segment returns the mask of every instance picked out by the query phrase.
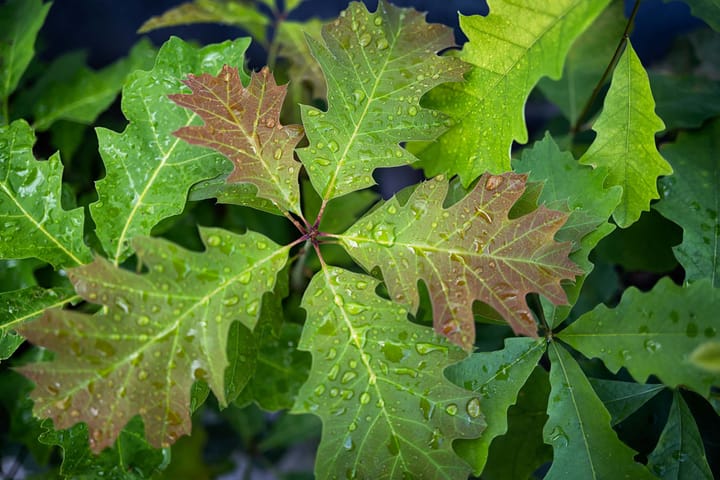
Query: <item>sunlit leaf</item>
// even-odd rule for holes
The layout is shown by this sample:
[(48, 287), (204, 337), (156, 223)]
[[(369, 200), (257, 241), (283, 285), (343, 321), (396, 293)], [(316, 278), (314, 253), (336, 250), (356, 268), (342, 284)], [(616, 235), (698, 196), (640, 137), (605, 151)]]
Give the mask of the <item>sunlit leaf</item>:
[(593, 390), (587, 378), (577, 363), (564, 348), (553, 342), (548, 346), (551, 364), (550, 379), (552, 388), (548, 408), (549, 418), (544, 429), (545, 441), (553, 446), (553, 462), (545, 478), (549, 480), (574, 478), (579, 479), (649, 479), (654, 478), (644, 467), (633, 460), (634, 452), (620, 441), (610, 425), (610, 415)]
[(648, 457), (648, 468), (659, 478), (666, 480), (699, 480), (703, 479), (712, 480), (714, 476), (707, 461), (702, 439), (694, 418), (680, 392), (676, 390), (666, 424), (661, 434), (656, 447)]
[(455, 442), (456, 451), (472, 466), (475, 474), (480, 476), (488, 460), (488, 452), (494, 438), (506, 433), (508, 424), (507, 412), (509, 407), (515, 403), (520, 390), (537, 365), (538, 361), (545, 351), (546, 342), (544, 339), (536, 340), (525, 338), (510, 338), (505, 340), (505, 348), (499, 351), (474, 353), (471, 357), (446, 369), (446, 376), (455, 383), (479, 394), (482, 401), (482, 408), (488, 424), (480, 438), (472, 440), (462, 440)]
[(683, 242), (674, 249), (675, 255), (686, 271), (686, 281), (693, 282), (707, 277), (713, 286), (720, 287), (720, 184), (718, 180), (720, 176), (720, 120), (715, 120), (699, 131), (680, 133), (674, 143), (664, 147), (662, 151), (677, 173), (660, 181), (662, 200), (653, 207), (663, 215), (684, 228)]
[(470, 438), (479, 436), (485, 425), (481, 411), (481, 399), (472, 392), (457, 387), (443, 377), (443, 368), (465, 358), (461, 350), (427, 328), (409, 323), (406, 309), (378, 296), (375, 291), (378, 282), (370, 277), (328, 266), (314, 277), (303, 298), (303, 305), (308, 315), (299, 347), (312, 353), (313, 361), (309, 379), (300, 392), (294, 408), (296, 412), (313, 413), (323, 420), (323, 432), (315, 468), (316, 478), (349, 478), (366, 479), (425, 478), (466, 479), (470, 469), (453, 451), (452, 442), (457, 438)]
[(431, 92), (427, 105), (447, 113), (453, 120), (453, 126), (435, 142), (417, 148), (423, 167), (429, 176), (441, 173), (459, 176), (466, 187), (483, 172), (502, 173), (510, 170), (510, 148), (513, 142), (527, 143), (527, 134), (523, 108), (529, 94), (542, 76), (560, 77), (565, 56), (574, 40), (589, 26), (610, 0), (556, 0), (551, 3), (535, 0), (513, 1), (489, 0), (490, 13), (486, 16), (460, 16), (460, 26), (469, 39), (459, 55), (460, 59), (471, 64), (472, 68), (466, 76), (466, 82), (445, 85)]
[(362, 3), (355, 2), (335, 21), (322, 28), (323, 42), (308, 38), (310, 49), (324, 72), (328, 89), (328, 108), (326, 112), (305, 105), (302, 110), (303, 123), (310, 146), (297, 151), (306, 168), (315, 190), (326, 200), (374, 185), (372, 173), (375, 168), (410, 164), (417, 159), (399, 146), (400, 142), (415, 140), (432, 140), (443, 130), (443, 120), (436, 112), (420, 107), (419, 100), (424, 93), (440, 83), (461, 80), (465, 67), (456, 59), (438, 57), (435, 53), (453, 45), (452, 30), (446, 26), (426, 23), (424, 15), (414, 10), (395, 7), (381, 0), (375, 13), (370, 13)]
[(590, 382), (594, 390), (605, 406), (612, 417), (612, 425), (618, 424), (635, 412), (647, 402), (667, 387), (661, 384), (639, 384), (634, 382), (630, 382), (596, 379), (590, 378)]
[(84, 214), (81, 208), (66, 211), (61, 206), (61, 187), (63, 168), (58, 154), (53, 155), (48, 161), (37, 161), (31, 151), (36, 140), (33, 131), (24, 120), (18, 120), (9, 125), (0, 127), (0, 221), (2, 225), (0, 232), (0, 258), (18, 259), (27, 258), (37, 258), (49, 263), (56, 268), (80, 265), (90, 261), (91, 253), (83, 241)]
[(626, 290), (618, 306), (612, 309), (602, 305), (587, 313), (557, 335), (586, 356), (600, 358), (611, 371), (616, 372), (623, 367), (639, 382), (645, 382), (650, 375), (656, 375), (665, 385), (676, 387), (681, 385), (694, 390), (704, 396), (709, 394), (710, 386), (717, 383), (719, 375), (701, 370), (688, 361), (688, 357), (697, 346), (717, 335), (717, 312), (720, 307), (720, 290), (713, 288), (707, 280), (696, 282), (687, 287), (680, 287), (664, 276), (650, 292), (644, 294), (635, 288)]
[(293, 157), (294, 148), (302, 138), (302, 127), (298, 125), (281, 126), (279, 117), (285, 94), (285, 87), (278, 87), (270, 71), (266, 67), (260, 73), (253, 73), (247, 89), (243, 87), (237, 69), (225, 65), (218, 75), (190, 75), (184, 83), (192, 90), (192, 94), (178, 94), (169, 96), (174, 102), (197, 113), (206, 123), (202, 126), (186, 126), (175, 132), (177, 136), (192, 144), (211, 147), (224, 155), (232, 161), (235, 168), (226, 179), (228, 183), (253, 183), (257, 188), (257, 195), (269, 200), (285, 210), (300, 214), (298, 175), (301, 166)]
[(698, 346), (691, 354), (689, 358), (694, 365), (713, 373), (720, 374), (720, 342), (716, 341), (708, 341)]
[(54, 361), (27, 365), (20, 370), (38, 385), (32, 394), (36, 416), (53, 418), (56, 428), (65, 429), (82, 420), (89, 425), (91, 449), (97, 452), (112, 444), (125, 424), (138, 412), (144, 420), (148, 440), (154, 447), (166, 446), (190, 430), (190, 388), (195, 379), (207, 382), (221, 404), (226, 404), (226, 389), (237, 377), (225, 373), (233, 355), (238, 353), (231, 339), (233, 322), (239, 321), (245, 330), (253, 328), (260, 312), (260, 299), (263, 293), (272, 289), (277, 275), (286, 261), (288, 249), (279, 247), (257, 232), (238, 235), (215, 229), (201, 229), (201, 236), (207, 252), (190, 252), (161, 239), (139, 238), (133, 241), (140, 261), (150, 269), (148, 274), (138, 274), (118, 268), (100, 257), (89, 265), (70, 270), (70, 276), (78, 293), (87, 301), (104, 305), (106, 309), (92, 315), (75, 311), (49, 310), (41, 319), (23, 326), (20, 331), (29, 341), (55, 352)]
[(593, 128), (597, 135), (587, 152), (579, 160), (581, 164), (606, 167), (610, 171), (605, 185), (619, 185), (623, 187), (622, 200), (612, 216), (621, 228), (627, 227), (638, 219), (642, 211), (648, 211), (650, 201), (659, 197), (656, 186), (657, 176), (672, 174), (672, 168), (659, 153), (655, 145), (655, 133), (664, 129), (664, 122), (654, 113), (655, 105), (646, 72), (629, 41), (615, 68), (610, 88), (606, 96), (602, 113), (594, 123)]
[(136, 236), (149, 234), (152, 228), (163, 219), (182, 212), (190, 186), (202, 180), (215, 177), (221, 173), (225, 159), (220, 155), (199, 147), (188, 145), (171, 134), (180, 127), (194, 124), (200, 120), (196, 115), (174, 104), (166, 95), (183, 90), (181, 80), (189, 73), (209, 72), (216, 74), (229, 59), (242, 64), (243, 55), (249, 43), (247, 38), (199, 49), (173, 37), (160, 49), (154, 68), (149, 72), (139, 71), (130, 75), (123, 89), (122, 100), (123, 111), (130, 122), (124, 132), (118, 133), (102, 128), (97, 129), (99, 147), (107, 174), (95, 184), (100, 199), (89, 207), (97, 227), (96, 232), (112, 262), (119, 263), (131, 255), (129, 240)]
[(566, 215), (541, 206), (531, 213), (515, 219), (508, 218), (508, 212), (525, 188), (525, 176), (514, 174), (496, 176), (485, 174), (466, 197), (449, 207), (442, 208), (448, 189), (448, 182), (440, 178), (420, 184), (403, 206), (395, 197), (361, 219), (339, 238), (351, 256), (369, 271), (377, 266), (381, 270), (391, 298), (401, 304), (409, 304), (412, 312), (419, 307), (418, 280), (426, 284), (432, 301), (435, 330), (467, 349), (474, 343), (475, 335), (472, 302), (479, 299), (497, 310), (516, 332), (535, 337), (537, 333), (537, 326), (526, 302), (526, 295), (531, 292), (540, 293), (556, 304), (566, 303), (566, 296), (559, 283), (563, 279), (572, 279), (581, 272), (567, 257), (571, 247), (570, 243), (559, 243), (552, 239), (567, 219)]

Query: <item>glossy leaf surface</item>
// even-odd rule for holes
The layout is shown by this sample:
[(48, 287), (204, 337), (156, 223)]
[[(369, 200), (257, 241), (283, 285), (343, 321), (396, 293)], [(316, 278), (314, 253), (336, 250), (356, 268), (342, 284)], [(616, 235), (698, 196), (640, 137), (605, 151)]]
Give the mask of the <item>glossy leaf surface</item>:
[(192, 144), (210, 147), (220, 152), (233, 162), (234, 169), (227, 178), (228, 183), (252, 182), (257, 188), (257, 195), (269, 200), (284, 210), (300, 214), (298, 175), (301, 166), (293, 157), (294, 148), (302, 138), (302, 127), (298, 125), (281, 126), (279, 117), (285, 94), (285, 87), (279, 87), (267, 67), (258, 73), (253, 73), (248, 88), (243, 87), (237, 69), (225, 65), (217, 76), (206, 74), (198, 76), (190, 75), (184, 83), (192, 90), (192, 94), (178, 94), (169, 96), (174, 102), (197, 113), (206, 123), (202, 126), (186, 126), (175, 132), (177, 136)]
[(310, 146), (297, 151), (305, 166), (315, 190), (326, 200), (374, 185), (372, 173), (375, 168), (411, 164), (416, 158), (400, 147), (398, 143), (413, 140), (433, 140), (443, 129), (443, 120), (437, 113), (420, 106), (419, 99), (426, 92), (440, 83), (461, 80), (465, 66), (454, 58), (437, 57), (436, 53), (454, 45), (452, 30), (442, 25), (425, 23), (424, 15), (414, 10), (395, 7), (381, 0), (375, 13), (370, 13), (362, 3), (355, 2), (335, 21), (322, 28), (322, 42), (308, 38), (311, 50), (324, 72), (328, 87), (327, 112), (310, 107), (303, 107), (302, 116)]
[(686, 271), (686, 281), (692, 282), (708, 277), (714, 287), (720, 287), (720, 195), (720, 121), (716, 120), (707, 125), (699, 131), (680, 133), (674, 143), (666, 146), (662, 151), (677, 173), (660, 181), (660, 188), (663, 199), (653, 207), (664, 216), (681, 226), (684, 231), (682, 243), (673, 249), (678, 260)]
[(552, 388), (548, 408), (549, 418), (544, 429), (545, 441), (553, 446), (553, 462), (545, 478), (549, 480), (573, 478), (594, 479), (653, 479), (645, 467), (633, 461), (634, 452), (620, 441), (610, 425), (610, 416), (577, 363), (565, 349), (554, 342), (548, 347), (551, 363), (550, 380)]
[(698, 281), (685, 288), (674, 285), (668, 277), (663, 277), (649, 293), (643, 293), (633, 287), (625, 291), (619, 305), (611, 310), (602, 304), (581, 317), (557, 336), (588, 357), (599, 357), (611, 371), (616, 372), (624, 366), (638, 382), (645, 382), (650, 375), (655, 375), (666, 385), (673, 387), (682, 385), (692, 389), (704, 396), (709, 394), (710, 386), (717, 383), (718, 375), (704, 371), (688, 362), (687, 358), (698, 345), (717, 336), (717, 312), (720, 307), (720, 291), (712, 287), (708, 281)]
[(673, 401), (667, 421), (654, 450), (648, 457), (648, 468), (659, 478), (677, 480), (712, 480), (714, 477), (706, 458), (703, 442), (692, 414), (679, 391), (674, 393)]
[(58, 154), (53, 155), (48, 161), (36, 161), (32, 151), (35, 141), (34, 132), (24, 120), (18, 120), (7, 126), (0, 127), (0, 220), (2, 227), (0, 231), (0, 258), (16, 259), (37, 258), (51, 264), (55, 269), (83, 264), (91, 261), (91, 253), (83, 241), (84, 214), (81, 208), (65, 211), (62, 206), (61, 195), (63, 167)]
[(510, 2), (503, 0), (489, 0), (490, 13), (486, 16), (460, 16), (460, 26), (469, 39), (458, 57), (472, 65), (465, 82), (443, 86), (431, 92), (428, 105), (448, 114), (453, 120), (453, 126), (435, 142), (418, 148), (423, 167), (429, 176), (441, 173), (459, 176), (466, 187), (483, 172), (502, 173), (510, 170), (510, 148), (513, 142), (527, 143), (527, 136), (523, 108), (529, 94), (541, 77), (547, 75), (557, 79), (561, 74), (565, 56), (573, 41), (593, 22), (610, 0), (557, 0), (551, 4), (538, 0), (526, 0)]
[(594, 390), (602, 401), (612, 418), (612, 425), (618, 424), (635, 412), (647, 402), (667, 387), (662, 384), (641, 384), (630, 382), (596, 379), (591, 378), (590, 382)]
[(520, 390), (537, 365), (538, 361), (545, 351), (545, 339), (535, 340), (527, 338), (507, 338), (505, 342), (505, 348), (500, 351), (475, 353), (469, 358), (448, 368), (445, 376), (456, 384), (478, 393), (482, 401), (483, 412), (489, 425), (478, 439), (468, 440), (461, 440), (455, 443), (456, 450), (473, 468), (475, 474), (480, 476), (488, 460), (489, 450), (493, 439), (507, 432), (508, 420), (507, 413), (509, 407), (515, 403)]
[(122, 109), (130, 124), (121, 134), (102, 128), (97, 129), (99, 148), (107, 174), (95, 184), (100, 199), (89, 207), (97, 227), (96, 232), (110, 259), (118, 264), (131, 255), (129, 240), (138, 235), (148, 235), (153, 227), (163, 219), (182, 212), (190, 185), (221, 174), (225, 158), (202, 148), (189, 145), (172, 135), (172, 131), (199, 121), (196, 115), (174, 104), (166, 95), (182, 90), (180, 81), (189, 73), (218, 72), (229, 58), (241, 63), (250, 40), (242, 39), (199, 49), (172, 37), (160, 50), (154, 68), (150, 71), (137, 71), (128, 78), (122, 94)]
[(378, 296), (375, 292), (378, 280), (330, 266), (313, 278), (304, 296), (302, 305), (308, 313), (299, 348), (312, 352), (313, 360), (309, 379), (300, 392), (294, 410), (301, 413), (309, 412), (322, 417), (323, 435), (319, 448), (315, 470), (316, 478), (371, 478), (375, 479), (418, 478), (466, 479), (470, 469), (453, 451), (452, 442), (457, 438), (470, 438), (479, 436), (485, 425), (481, 409), (481, 399), (474, 393), (455, 386), (443, 376), (443, 369), (465, 357), (461, 350), (427, 328), (408, 322), (406, 309)]
[(659, 197), (656, 186), (658, 176), (672, 174), (672, 168), (656, 149), (655, 142), (655, 133), (664, 129), (664, 122), (654, 113), (655, 105), (646, 72), (629, 41), (615, 68), (611, 85), (606, 97), (602, 113), (592, 127), (597, 135), (587, 152), (579, 160), (580, 164), (608, 167), (609, 175), (606, 181), (606, 185), (619, 185), (623, 187), (622, 200), (612, 216), (621, 228), (627, 227), (638, 219), (642, 211), (649, 210), (650, 201)]
[(432, 303), (435, 330), (465, 348), (470, 349), (475, 339), (472, 301), (480, 300), (493, 307), (513, 328), (515, 332), (536, 337), (537, 326), (524, 297), (530, 292), (538, 292), (556, 304), (566, 303), (566, 296), (559, 283), (563, 279), (572, 279), (582, 272), (567, 258), (571, 244), (555, 242), (554, 236), (566, 221), (566, 215), (541, 206), (531, 213), (515, 219), (508, 219), (508, 212), (525, 189), (525, 176), (514, 174), (496, 176), (485, 174), (468, 195), (448, 208), (441, 208), (448, 191), (448, 182), (440, 177), (419, 185), (403, 206), (395, 197), (361, 219), (339, 238), (351, 256), (369, 271), (378, 266), (382, 272), (391, 298), (401, 304), (409, 304), (413, 313), (419, 306), (417, 284), (421, 279), (427, 286)]
[(203, 380), (208, 383), (221, 404), (225, 404), (228, 378), (225, 371), (230, 363), (226, 351), (232, 323), (238, 321), (252, 330), (259, 314), (262, 293), (272, 290), (277, 272), (283, 268), (288, 253), (258, 233), (239, 235), (215, 229), (202, 229), (201, 235), (207, 251), (201, 253), (184, 250), (163, 239), (139, 238), (133, 242), (140, 259), (150, 270), (148, 274), (138, 274), (117, 268), (102, 258), (69, 272), (76, 290), (87, 301), (104, 305), (107, 309), (92, 315), (75, 311), (50, 310), (39, 320), (19, 331), (31, 341), (56, 353), (53, 361), (33, 364), (22, 368), (22, 372), (38, 384), (33, 393), (35, 415), (53, 418), (56, 428), (64, 429), (82, 420), (89, 425), (91, 448), (95, 453), (112, 444), (123, 427), (135, 414), (140, 414), (145, 424), (148, 441), (156, 447), (168, 445), (190, 430), (190, 387), (195, 380)]

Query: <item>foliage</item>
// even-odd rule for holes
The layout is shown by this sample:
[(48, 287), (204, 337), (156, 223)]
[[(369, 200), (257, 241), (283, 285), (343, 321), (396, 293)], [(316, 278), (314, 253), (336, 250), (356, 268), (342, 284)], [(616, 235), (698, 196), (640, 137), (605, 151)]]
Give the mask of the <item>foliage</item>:
[[(243, 451), (256, 469), (276, 462), (279, 455), (318, 443), (314, 471), (317, 478), (562, 478), (711, 478), (717, 474), (719, 346), (717, 331), (720, 225), (717, 65), (700, 42), (680, 44), (695, 56), (691, 64), (666, 61), (661, 72), (646, 68), (627, 38), (639, 9), (624, 18), (621, 2), (566, 0), (552, 3), (491, 0), (489, 16), (461, 16), (460, 25), (469, 40), (456, 52), (451, 28), (427, 22), (424, 14), (380, 0), (376, 12), (355, 1), (330, 22), (286, 20), (301, 1), (243, 0), (194, 0), (147, 21), (140, 31), (204, 22), (239, 25), (266, 49), (268, 68), (246, 73), (245, 57), (250, 37), (201, 47), (171, 36), (158, 50), (142, 39), (124, 59), (97, 71), (87, 67), (81, 54), (70, 53), (47, 65), (34, 58), (34, 46), (50, 3), (10, 0), (0, 5), (0, 403), (5, 419), (2, 452), (28, 452), (33, 473), (70, 478), (171, 478), (181, 471), (208, 478), (227, 470)], [(372, 190), (378, 168), (420, 165), (429, 179), (383, 200)], [(558, 107), (541, 132), (528, 132), (523, 111), (543, 96)], [(716, 29), (720, 15), (714, 2), (687, 1), (693, 11)], [(122, 89), (120, 128), (104, 116)], [(96, 127), (97, 153), (81, 148), (88, 124)], [(511, 152), (512, 142), (526, 143), (533, 136), (535, 143)], [(43, 160), (36, 152), (62, 150)], [(717, 33), (705, 33), (704, 42), (717, 41)]]

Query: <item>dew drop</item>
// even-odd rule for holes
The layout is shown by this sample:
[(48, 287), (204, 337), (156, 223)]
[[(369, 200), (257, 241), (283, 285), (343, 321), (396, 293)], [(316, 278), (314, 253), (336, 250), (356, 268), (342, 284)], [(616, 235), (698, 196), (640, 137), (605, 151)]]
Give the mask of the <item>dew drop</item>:
[(375, 226), (372, 233), (373, 237), (376, 241), (385, 245), (389, 247), (394, 245), (395, 239), (395, 231), (393, 226), (381, 223)]
[(348, 435), (345, 439), (343, 443), (343, 447), (348, 451), (352, 451), (354, 448), (354, 444), (352, 438)]
[(259, 306), (259, 302), (257, 301), (252, 301), (247, 305), (246, 309), (247, 313), (251, 315), (255, 315), (257, 313)]
[(408, 110), (408, 115), (412, 116), (416, 116), (418, 112), (417, 108), (415, 106), (411, 106)]
[(439, 429), (435, 428), (431, 433), (431, 437), (428, 442), (428, 446), (432, 449), (439, 449), (442, 445), (443, 441), (443, 437)]
[(324, 393), (326, 389), (325, 385), (321, 384), (320, 384), (315, 387), (314, 392), (316, 396), (320, 396)]
[(142, 326), (146, 325), (150, 323), (150, 319), (148, 316), (144, 315), (140, 315), (137, 319), (137, 324), (141, 326)]
[(501, 186), (504, 181), (504, 177), (495, 175), (489, 175), (486, 181), (485, 186), (486, 190), (491, 191), (495, 190)]
[(356, 372), (349, 371), (342, 375), (341, 382), (342, 384), (346, 384), (350, 382), (355, 379), (357, 376)]
[(468, 401), (466, 406), (466, 410), (469, 416), (473, 418), (479, 417), (481, 413), (480, 402), (479, 398), (475, 397)]
[(367, 310), (366, 306), (355, 303), (347, 303), (345, 306), (345, 310), (349, 313), (353, 315), (357, 315)]
[(368, 284), (367, 282), (363, 281), (358, 281), (356, 284), (356, 288), (359, 290), (364, 290), (367, 288)]
[(435, 405), (430, 402), (427, 398), (421, 396), (420, 403), (420, 408), (424, 418), (429, 421), (432, 417), (435, 409)]
[(220, 245), (221, 243), (221, 238), (216, 235), (212, 235), (208, 237), (207, 241), (207, 245), (211, 247), (216, 247)]
[(314, 116), (312, 117), (320, 115), (320, 113), (318, 110), (314, 109), (308, 109), (307, 112), (308, 116)]
[(385, 38), (381, 38), (377, 43), (377, 49), (380, 50), (384, 50), (388, 48), (389, 47), (389, 43), (388, 42)]
[(447, 352), (448, 350), (447, 346), (430, 343), (421, 343), (416, 343), (415, 347), (417, 352), (422, 355), (426, 355), (435, 352)]
[(329, 141), (327, 146), (330, 151), (334, 153), (335, 153), (339, 150), (339, 146), (337, 142), (333, 140)]
[(322, 157), (318, 157), (315, 159), (318, 164), (322, 166), (328, 166), (331, 164), (330, 160), (327, 159)]
[(370, 402), (371, 398), (371, 396), (368, 392), (364, 392), (360, 395), (359, 399), (360, 403), (364, 405), (366, 405)]
[(138, 380), (142, 381), (148, 378), (148, 373), (144, 370), (140, 370), (137, 375)]
[(280, 160), (282, 156), (283, 152), (284, 151), (280, 148), (277, 148), (274, 152), (273, 158), (276, 160)]
[(238, 304), (239, 302), (239, 297), (235, 295), (232, 296), (227, 298), (223, 300), (223, 305), (228, 306), (233, 306)]
[(256, 243), (256, 247), (260, 250), (263, 250), (267, 248), (268, 246), (267, 242), (260, 240)]
[(359, 43), (362, 47), (366, 47), (371, 42), (372, 38), (370, 34), (366, 32), (361, 35), (359, 39)]
[(376, 17), (374, 20), (374, 24), (377, 26), (381, 26), (383, 22), (382, 18), (380, 17)]
[(649, 339), (644, 342), (644, 346), (645, 350), (651, 353), (655, 353), (657, 351), (661, 348), (661, 344), (653, 340)]
[(445, 409), (446, 413), (452, 416), (455, 416), (458, 412), (458, 408), (456, 404), (448, 404)]
[(387, 447), (389, 452), (392, 456), (396, 456), (398, 455), (400, 451), (399, 446), (399, 442), (396, 436), (392, 435), (389, 440)]
[(331, 369), (328, 374), (328, 379), (332, 381), (336, 380), (337, 377), (339, 373), (339, 365), (335, 364)]

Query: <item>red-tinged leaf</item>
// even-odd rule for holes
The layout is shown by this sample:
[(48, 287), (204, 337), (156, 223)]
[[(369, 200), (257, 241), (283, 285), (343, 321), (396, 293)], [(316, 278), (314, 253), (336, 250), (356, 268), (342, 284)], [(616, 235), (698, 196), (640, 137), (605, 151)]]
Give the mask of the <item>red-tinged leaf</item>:
[(255, 348), (249, 330), (255, 326), (262, 309), (259, 301), (264, 293), (273, 289), (277, 273), (285, 266), (289, 247), (281, 248), (262, 235), (254, 232), (238, 235), (221, 229), (200, 229), (206, 252), (187, 251), (165, 240), (138, 236), (132, 244), (142, 265), (148, 266), (148, 273), (136, 273), (122, 269), (99, 257), (92, 263), (70, 270), (69, 275), (78, 293), (89, 302), (106, 306), (94, 314), (65, 310), (48, 310), (39, 320), (23, 325), (19, 330), (28, 340), (53, 352), (55, 359), (22, 367), (21, 372), (37, 383), (32, 395), (35, 416), (52, 418), (55, 428), (64, 429), (83, 421), (88, 424), (90, 447), (96, 453), (111, 445), (129, 420), (138, 414), (142, 417), (148, 441), (155, 447), (168, 446), (182, 435), (190, 433), (191, 387), (196, 380), (204, 380), (223, 406), (242, 386), (237, 383), (249, 379), (238, 374), (251, 372), (250, 354)]
[(475, 331), (472, 307), (473, 301), (480, 300), (495, 308), (517, 333), (537, 337), (537, 326), (524, 297), (529, 293), (538, 292), (555, 304), (564, 304), (567, 300), (560, 283), (564, 279), (572, 280), (583, 272), (567, 258), (572, 246), (568, 242), (558, 243), (553, 238), (566, 221), (568, 215), (542, 207), (528, 214), (514, 219), (508, 218), (508, 212), (525, 190), (526, 176), (509, 173), (499, 176), (484, 174), (468, 196), (448, 208), (442, 208), (448, 190), (448, 182), (440, 178), (421, 184), (403, 206), (395, 197), (359, 221), (339, 238), (353, 257), (366, 269), (380, 267), (392, 299), (401, 303), (409, 303), (414, 311), (419, 307), (418, 280), (426, 282), (432, 302), (435, 330), (468, 350), (474, 342)]
[(294, 148), (303, 136), (303, 128), (299, 125), (281, 126), (279, 117), (287, 86), (278, 86), (269, 70), (265, 68), (258, 73), (253, 73), (248, 88), (243, 87), (237, 69), (225, 65), (218, 76), (207, 74), (189, 76), (185, 83), (194, 93), (170, 95), (170, 98), (178, 104), (195, 112), (205, 121), (205, 125), (184, 127), (175, 132), (177, 136), (192, 144), (210, 147), (220, 152), (233, 162), (234, 169), (227, 178), (228, 183), (252, 183), (258, 188), (258, 196), (272, 201), (282, 209), (300, 214), (298, 176), (300, 164), (293, 159)]

